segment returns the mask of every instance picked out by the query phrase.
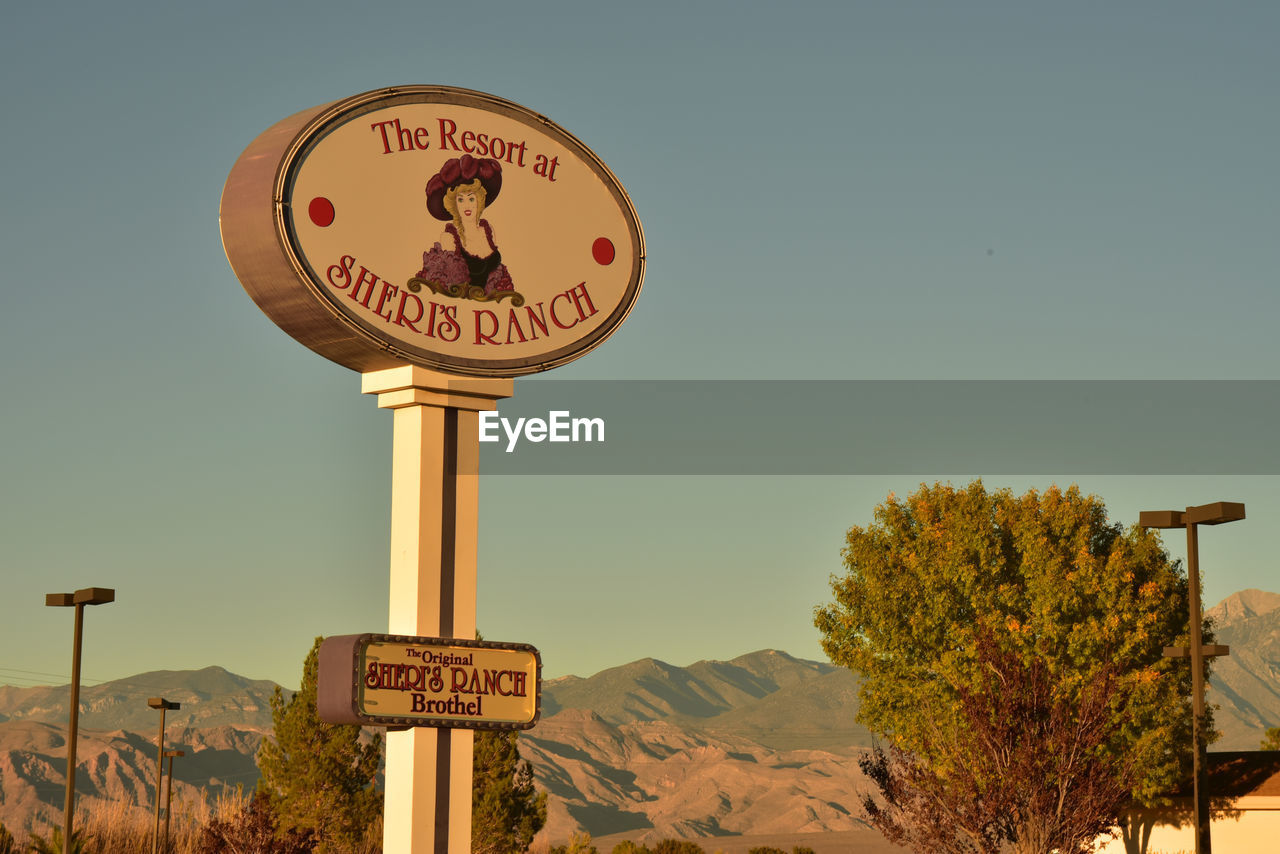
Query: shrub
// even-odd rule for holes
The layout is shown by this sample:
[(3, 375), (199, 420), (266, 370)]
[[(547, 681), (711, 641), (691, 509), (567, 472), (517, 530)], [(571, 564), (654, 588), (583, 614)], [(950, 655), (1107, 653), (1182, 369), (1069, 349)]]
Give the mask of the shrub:
[(291, 829), (277, 835), (277, 818), (265, 797), (259, 795), (252, 798), (239, 815), (226, 819), (217, 817), (204, 826), (195, 843), (194, 854), (311, 854), (315, 848), (314, 833), (310, 830)]
[[(28, 842), (27, 849), (32, 854), (63, 854), (64, 848), (62, 827), (54, 827), (51, 836), (47, 839), (37, 834), (32, 834)], [(78, 830), (72, 829), (70, 850), (71, 854), (88, 854), (90, 838), (83, 830)]]
[(637, 844), (629, 840), (625, 840), (615, 845), (610, 854), (652, 854), (649, 848), (645, 846)]
[(664, 839), (657, 844), (653, 850), (653, 854), (705, 854), (704, 849), (695, 843), (684, 840), (670, 839)]

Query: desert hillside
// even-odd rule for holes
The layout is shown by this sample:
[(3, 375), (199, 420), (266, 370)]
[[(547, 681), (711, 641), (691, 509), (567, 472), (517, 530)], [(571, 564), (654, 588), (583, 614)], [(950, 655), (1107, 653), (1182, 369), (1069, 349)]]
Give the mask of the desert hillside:
[[(729, 834), (860, 833), (856, 795), (864, 786), (856, 760), (871, 738), (857, 722), (857, 682), (849, 672), (826, 663), (798, 659), (778, 650), (762, 650), (727, 661), (701, 661), (684, 667), (645, 658), (585, 678), (572, 676), (544, 682), (542, 721), (521, 736), (521, 751), (534, 765), (537, 784), (549, 793), (550, 819), (544, 837), (561, 843), (574, 830), (586, 830), (598, 837), (625, 834), (635, 839)], [(271, 727), (269, 700), (277, 686), (210, 667), (193, 671), (156, 671), (83, 689), (77, 782), (82, 798), (153, 803), (157, 713), (146, 706), (146, 698), (159, 695), (183, 704), (167, 717), (168, 746), (187, 752), (175, 765), (175, 798), (197, 798), (202, 790), (257, 784), (256, 749)], [(1256, 750), (1266, 728), (1280, 725), (1280, 594), (1249, 590), (1234, 594), (1210, 609), (1219, 642), (1231, 646), (1231, 656), (1216, 660), (1209, 694), (1222, 737), (1213, 747), (1219, 750)], [(0, 821), (13, 828), (27, 828), (61, 811), (64, 785), (68, 687), (0, 687)]]

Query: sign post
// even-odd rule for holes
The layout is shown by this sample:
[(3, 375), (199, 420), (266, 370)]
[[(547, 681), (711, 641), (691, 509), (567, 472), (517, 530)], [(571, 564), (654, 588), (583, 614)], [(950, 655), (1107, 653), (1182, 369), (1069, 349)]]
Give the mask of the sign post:
[[(475, 637), (477, 535), (478, 527), (478, 411), (495, 409), (497, 400), (513, 394), (511, 379), (457, 378), (411, 365), (363, 374), (362, 391), (377, 395), (378, 406), (394, 412), (391, 523), (389, 633), (471, 639)], [(413, 727), (387, 733), (383, 851), (463, 854), (470, 851), (473, 733), (470, 729)]]
[[(642, 286), (645, 262), (643, 232), (629, 197), (607, 166), (577, 138), (538, 113), (491, 95), (451, 87), (412, 85), (372, 91), (299, 112), (264, 131), (241, 153), (225, 183), (220, 212), (224, 250), (246, 292), (279, 327), (313, 351), (362, 375), (362, 390), (394, 413), (389, 626), (390, 635), (474, 641), (475, 631), (479, 432), (479, 414), (513, 394), (513, 377), (543, 372), (582, 356), (607, 339), (629, 314)], [(387, 732), (384, 850), (389, 854), (463, 854), (470, 850), (472, 728), (454, 717)], [(453, 716), (461, 699), (453, 696), (445, 706)]]

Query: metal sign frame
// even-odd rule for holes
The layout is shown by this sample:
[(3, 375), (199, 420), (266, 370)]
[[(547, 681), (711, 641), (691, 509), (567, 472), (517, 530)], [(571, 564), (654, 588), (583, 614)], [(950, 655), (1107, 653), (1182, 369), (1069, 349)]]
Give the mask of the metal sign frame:
[[(322, 642), (318, 656), (317, 710), (321, 720), (330, 723), (395, 728), (420, 727), (485, 730), (523, 730), (535, 726), (541, 714), (541, 659), (539, 651), (530, 644), (445, 638), (366, 633), (329, 637)], [(519, 721), (484, 720), (475, 718), (422, 715), (380, 715), (362, 708), (362, 684), (366, 676), (365, 655), (370, 645), (384, 643), (435, 648), (446, 651), (467, 650), (493, 650), (530, 654), (534, 661), (534, 677), (532, 681), (533, 711), (530, 719)]]
[[(224, 188), (220, 212), (224, 248), (242, 285), (262, 310), (289, 335), (324, 357), (362, 373), (407, 364), (469, 376), (513, 377), (541, 372), (581, 357), (607, 339), (628, 316), (640, 292), (644, 278), (645, 250), (643, 231), (628, 194), (604, 162), (579, 139), (540, 114), (512, 102), (482, 92), (442, 86), (408, 85), (371, 91), (306, 110), (277, 123), (252, 142), (235, 163)], [(628, 282), (621, 299), (591, 331), (536, 355), (508, 358), (481, 358), (447, 353), (387, 335), (375, 325), (354, 314), (320, 282), (325, 271), (313, 269), (301, 252), (292, 218), (307, 215), (292, 209), (291, 192), (300, 167), (328, 135), (372, 112), (404, 104), (470, 107), (518, 124), (566, 149), (601, 182), (625, 222), (629, 252), (619, 259), (627, 265)]]

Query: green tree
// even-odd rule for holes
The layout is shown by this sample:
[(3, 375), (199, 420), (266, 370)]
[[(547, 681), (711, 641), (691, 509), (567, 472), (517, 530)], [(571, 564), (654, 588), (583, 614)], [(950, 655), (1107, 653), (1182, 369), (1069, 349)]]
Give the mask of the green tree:
[(547, 819), (547, 795), (535, 791), (532, 768), (529, 762), (520, 760), (516, 731), (483, 731), (476, 732), (473, 759), (472, 853), (477, 854), (509, 854), (526, 850)]
[(2, 822), (0, 822), (0, 854), (14, 854), (18, 849), (15, 839)]
[(301, 688), (286, 704), (279, 687), (272, 698), (273, 737), (264, 740), (257, 757), (261, 777), (259, 785), (278, 821), (278, 834), (294, 829), (315, 831), (319, 853), (348, 850), (360, 844), (381, 813), (382, 794), (373, 786), (381, 755), (381, 735), (361, 744), (360, 726), (327, 724), (319, 719), (316, 706), (318, 651), (322, 638), (317, 638), (304, 663)]
[(883, 804), (866, 794), (862, 803), (873, 825), (890, 841), (916, 850), (945, 854), (998, 853), (1008, 841), (1019, 854), (1075, 854), (1089, 850), (1096, 839), (1110, 831), (1129, 798), (1134, 766), (1107, 754), (1106, 742), (1116, 729), (1111, 710), (1119, 698), (1117, 667), (1108, 664), (1075, 699), (1055, 690), (1055, 684), (1043, 659), (1024, 661), (1019, 653), (1002, 650), (988, 633), (980, 632), (976, 641), (979, 666), (973, 685), (959, 686), (959, 729), (937, 725), (926, 749), (933, 755), (965, 756), (964, 773), (944, 776), (902, 749), (877, 749), (859, 762), (865, 774), (877, 785)]
[(1273, 727), (1266, 730), (1259, 749), (1265, 751), (1275, 751), (1280, 750), (1280, 727)]
[[(947, 485), (924, 486), (904, 501), (892, 496), (876, 508), (873, 525), (850, 528), (843, 553), (847, 574), (831, 580), (836, 602), (816, 610), (815, 620), (829, 658), (861, 675), (859, 720), (947, 783), (968, 779), (983, 792), (998, 792), (997, 780), (982, 779), (974, 740), (939, 737), (939, 733), (963, 733), (976, 706), (962, 701), (989, 693), (990, 661), (983, 661), (978, 638), (989, 637), (998, 655), (1014, 655), (1027, 667), (1038, 666), (1053, 691), (1044, 708), (1077, 712), (1109, 668), (1116, 674), (1096, 752), (1116, 775), (1133, 770), (1128, 792), (1141, 803), (1160, 800), (1183, 775), (1190, 756), (1178, 747), (1190, 742), (1190, 673), (1185, 663), (1161, 657), (1164, 645), (1187, 644), (1186, 577), (1150, 531), (1109, 523), (1103, 502), (1072, 487), (1014, 496), (1008, 489), (990, 492), (978, 481), (961, 490)], [(1026, 740), (1038, 737), (1034, 729), (1010, 737)]]

